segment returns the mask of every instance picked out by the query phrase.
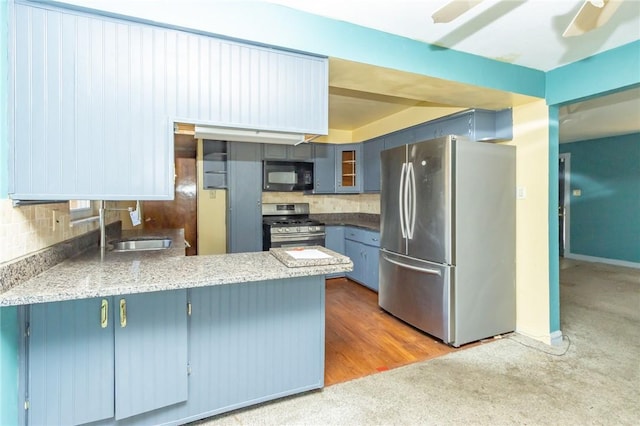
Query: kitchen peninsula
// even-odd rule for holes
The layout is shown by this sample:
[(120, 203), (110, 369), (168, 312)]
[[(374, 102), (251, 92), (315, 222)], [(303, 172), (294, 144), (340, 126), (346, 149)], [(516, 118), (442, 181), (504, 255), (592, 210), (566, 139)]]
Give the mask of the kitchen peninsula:
[[(174, 247), (166, 250), (122, 253), (109, 252), (103, 261), (95, 248), (59, 264), (29, 280), (0, 293), (0, 307), (17, 306), (19, 335), (24, 337), (18, 346), (20, 384), (14, 391), (21, 407), (20, 422), (32, 424), (180, 424), (264, 401), (324, 387), (324, 332), (325, 274), (351, 270), (352, 264), (348, 258), (321, 247), (322, 259), (285, 259), (288, 254), (264, 252), (185, 257), (182, 241), (174, 236)], [(3, 398), (12, 390), (2, 388)]]

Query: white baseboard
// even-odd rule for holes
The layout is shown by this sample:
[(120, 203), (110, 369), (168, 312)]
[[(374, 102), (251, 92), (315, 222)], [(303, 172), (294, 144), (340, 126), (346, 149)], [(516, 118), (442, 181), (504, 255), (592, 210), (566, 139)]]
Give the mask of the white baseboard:
[(597, 257), (577, 254), (569, 253), (565, 253), (564, 257), (568, 259), (579, 260), (588, 262), (592, 262), (601, 263), (632, 268), (640, 269), (640, 263), (620, 260)]
[(536, 335), (517, 329), (515, 331), (516, 333), (538, 341), (548, 345), (556, 346), (561, 344), (563, 340), (563, 333), (559, 330), (553, 332), (545, 335)]

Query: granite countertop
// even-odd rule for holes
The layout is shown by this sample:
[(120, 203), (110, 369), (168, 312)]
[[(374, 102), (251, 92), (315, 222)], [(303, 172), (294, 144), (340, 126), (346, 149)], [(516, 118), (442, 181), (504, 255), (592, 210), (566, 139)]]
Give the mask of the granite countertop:
[(351, 263), (350, 259), (346, 256), (334, 252), (322, 246), (307, 246), (298, 248), (271, 248), (270, 253), (286, 266), (290, 268), (344, 264)]
[(318, 220), (329, 226), (341, 225), (358, 227), (375, 231), (380, 231), (380, 214), (356, 213), (332, 213), (328, 214), (311, 214), (310, 217)]
[[(328, 253), (338, 259), (336, 263), (310, 262), (289, 267), (270, 252), (260, 252), (184, 257), (184, 247), (180, 235), (174, 235), (172, 247), (165, 250), (130, 252), (107, 252), (102, 260), (99, 249), (92, 249), (74, 258), (69, 259), (41, 273), (33, 278), (0, 293), (0, 306), (10, 306), (79, 299), (199, 287), (327, 274), (351, 270), (353, 265), (349, 258), (323, 248)], [(123, 231), (123, 237), (128, 235)]]

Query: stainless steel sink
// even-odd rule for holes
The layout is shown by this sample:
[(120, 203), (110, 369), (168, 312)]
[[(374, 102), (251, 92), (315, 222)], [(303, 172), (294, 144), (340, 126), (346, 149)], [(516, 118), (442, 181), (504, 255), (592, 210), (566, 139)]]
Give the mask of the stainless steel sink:
[(121, 240), (112, 242), (114, 252), (142, 251), (167, 249), (171, 247), (172, 240), (169, 238), (160, 238), (150, 239), (144, 238), (146, 239), (135, 239)]

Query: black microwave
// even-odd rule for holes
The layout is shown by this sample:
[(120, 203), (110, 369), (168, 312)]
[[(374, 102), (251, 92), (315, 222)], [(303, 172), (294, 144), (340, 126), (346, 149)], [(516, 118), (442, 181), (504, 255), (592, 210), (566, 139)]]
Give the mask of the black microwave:
[(314, 163), (310, 162), (278, 161), (263, 161), (263, 191), (311, 191), (314, 187)]

